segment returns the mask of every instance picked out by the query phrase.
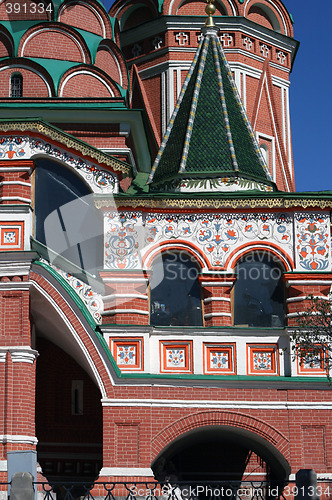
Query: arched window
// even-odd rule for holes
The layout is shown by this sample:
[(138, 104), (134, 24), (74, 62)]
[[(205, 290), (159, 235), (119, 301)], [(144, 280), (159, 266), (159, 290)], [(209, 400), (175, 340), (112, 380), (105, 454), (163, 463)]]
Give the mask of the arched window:
[(200, 286), (198, 280), (198, 269), (196, 265), (187, 254), (181, 253), (169, 253), (164, 255), (154, 262), (150, 286), (150, 299), (151, 309), (150, 324), (160, 326), (202, 326), (202, 316), (201, 295)]
[(284, 289), (282, 279), (282, 270), (280, 266), (273, 255), (269, 253), (254, 253), (248, 255), (240, 262), (236, 265), (236, 272), (237, 278), (234, 287), (234, 305), (233, 309), (235, 326), (263, 327), (284, 327)]
[(94, 206), (93, 197), (87, 185), (72, 171), (60, 164), (45, 158), (35, 159), (35, 239), (49, 249), (73, 263), (80, 268), (94, 275), (103, 264), (103, 229), (100, 215)]
[(20, 98), (23, 97), (23, 76), (19, 73), (14, 73), (11, 75), (10, 82), (10, 97), (16, 98)]
[(263, 144), (260, 145), (260, 150), (263, 157), (268, 168), (269, 167), (270, 167), (269, 150), (267, 145)]

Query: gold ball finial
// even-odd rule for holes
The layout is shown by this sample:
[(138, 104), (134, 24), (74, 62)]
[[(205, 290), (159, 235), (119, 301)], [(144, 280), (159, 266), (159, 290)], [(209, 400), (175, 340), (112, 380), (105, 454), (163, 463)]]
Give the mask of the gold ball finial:
[(206, 0), (208, 5), (206, 6), (205, 11), (208, 16), (213, 16), (216, 10), (216, 6), (215, 8), (214, 1), (216, 0)]
[(206, 6), (205, 11), (208, 16), (208, 19), (206, 20), (205, 27), (210, 27), (215, 26), (214, 23), (213, 19), (212, 17), (216, 10), (216, 6), (215, 8), (214, 3), (215, 0), (206, 0), (208, 5)]

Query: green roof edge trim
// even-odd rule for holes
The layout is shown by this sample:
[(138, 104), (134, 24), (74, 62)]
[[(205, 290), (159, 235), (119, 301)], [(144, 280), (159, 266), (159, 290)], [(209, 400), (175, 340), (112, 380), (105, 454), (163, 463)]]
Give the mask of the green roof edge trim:
[(186, 380), (199, 380), (204, 381), (209, 380), (228, 381), (226, 380), (239, 381), (251, 381), (294, 382), (298, 383), (300, 382), (304, 383), (313, 382), (325, 382), (330, 384), (326, 377), (303, 377), (294, 376), (296, 377), (284, 376), (261, 376), (233, 375), (209, 375), (187, 374), (162, 374), (140, 373), (130, 374), (121, 372), (121, 378), (149, 379), (154, 378), (167, 380), (168, 379), (175, 380), (173, 379)]
[(56, 270), (49, 265), (39, 261), (38, 259), (33, 263), (45, 269), (56, 279), (69, 295), (75, 303), (76, 305), (82, 313), (89, 324), (89, 326), (93, 329), (94, 333), (98, 327), (97, 323), (94, 320), (91, 314), (88, 310), (84, 303), (81, 299), (69, 284), (58, 274)]
[(96, 328), (95, 332), (101, 345), (105, 352), (109, 360), (110, 361), (115, 372), (118, 377), (122, 379), (123, 375), (121, 371), (117, 365), (108, 345), (101, 332), (97, 329)]

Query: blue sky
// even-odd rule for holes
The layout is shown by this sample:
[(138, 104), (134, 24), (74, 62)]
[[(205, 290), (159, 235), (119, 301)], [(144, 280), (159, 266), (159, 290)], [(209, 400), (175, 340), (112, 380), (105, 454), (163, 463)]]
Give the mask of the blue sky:
[(296, 186), (296, 191), (307, 191), (332, 190), (332, 157), (331, 153), (332, 139), (332, 100), (331, 96), (332, 84), (332, 65), (331, 38), (332, 0), (315, 1), (311, 0), (284, 0), (284, 4), (292, 14), (294, 19), (294, 36), (301, 44), (290, 77), (291, 83), (290, 94), (291, 118)]
[[(291, 120), (296, 184), (296, 191), (311, 191), (332, 190), (332, 157), (331, 153), (332, 145), (332, 99), (331, 95), (332, 85), (332, 48), (331, 44), (332, 26), (332, 0), (284, 0), (285, 5), (294, 18), (294, 38), (300, 42), (300, 47), (290, 77), (291, 81), (290, 94)], [(112, 6), (115, 0), (104, 0), (106, 5)]]

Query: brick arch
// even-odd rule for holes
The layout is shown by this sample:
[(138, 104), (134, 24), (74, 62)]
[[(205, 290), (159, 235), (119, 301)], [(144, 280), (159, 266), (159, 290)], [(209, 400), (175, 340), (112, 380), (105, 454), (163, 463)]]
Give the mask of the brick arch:
[[(164, 12), (170, 15), (199, 15), (206, 16), (205, 9), (206, 5), (200, 0), (166, 0), (164, 7)], [(220, 15), (224, 15), (231, 16), (238, 15), (238, 10), (236, 4), (231, 0), (216, 0), (215, 4), (216, 8), (216, 16)]]
[(219, 410), (212, 411), (203, 411), (189, 415), (178, 420), (165, 428), (152, 439), (151, 448), (153, 462), (160, 456), (162, 452), (178, 439), (182, 437), (188, 432), (196, 430), (202, 430), (207, 427), (216, 427), (214, 428), (227, 427), (234, 430), (237, 429), (251, 433), (253, 440), (258, 439), (263, 440), (268, 448), (277, 450), (284, 459), (289, 463), (290, 458), (289, 445), (289, 439), (274, 427), (261, 420), (239, 412)]
[(59, 85), (58, 97), (102, 97), (106, 98), (117, 97), (121, 97), (120, 92), (115, 82), (102, 70), (96, 67), (82, 65), (72, 68), (63, 74)]
[[(132, 0), (124, 0), (121, 2), (116, 2), (110, 10), (109, 14), (117, 19), (120, 25), (121, 31), (124, 29), (124, 26), (129, 18), (137, 11), (143, 7), (148, 9), (150, 12), (151, 18), (156, 18), (158, 15), (158, 2), (155, 0), (137, 0), (137, 2), (132, 2)], [(139, 24), (140, 22), (144, 22), (144, 18), (143, 20), (137, 19), (134, 24)]]
[(225, 264), (225, 268), (229, 268), (233, 270), (236, 266), (239, 261), (246, 255), (250, 253), (269, 253), (278, 259), (278, 260), (286, 272), (292, 271), (295, 266), (291, 256), (286, 253), (282, 248), (273, 243), (265, 244), (259, 241), (255, 242), (251, 242), (243, 245), (233, 251), (228, 257)]
[[(293, 30), (290, 15), (280, 0), (246, 0), (243, 6), (243, 15), (249, 19), (262, 25), (288, 36), (293, 36)], [(266, 22), (270, 22), (271, 26), (267, 26)]]
[(0, 97), (9, 97), (10, 79), (12, 73), (21, 73), (23, 78), (23, 97), (29, 97), (37, 95), (40, 97), (53, 97), (55, 94), (54, 84), (52, 79), (48, 72), (40, 65), (34, 62), (24, 58), (12, 58), (3, 60), (0, 64)]
[(13, 39), (11, 35), (7, 29), (4, 26), (0, 26), (0, 57), (10, 57), (14, 56), (14, 44)]
[(89, 31), (105, 38), (112, 38), (112, 29), (110, 21), (105, 11), (97, 1), (90, 0), (89, 3), (84, 2), (81, 0), (70, 0), (63, 3), (60, 8), (58, 14), (58, 21), (74, 27)]
[(91, 65), (91, 59), (89, 50), (83, 37), (74, 29), (65, 24), (53, 22), (37, 24), (26, 31), (21, 40), (19, 45), (18, 52), (18, 57), (40, 57), (40, 48), (43, 47), (43, 57), (52, 59), (86, 63)]
[[(31, 294), (31, 311), (36, 328), (40, 328), (39, 324), (46, 324), (41, 322), (49, 321), (50, 326), (47, 330), (50, 337), (46, 337), (76, 359), (86, 370), (99, 389), (102, 397), (113, 397), (113, 382), (115, 374), (110, 362), (106, 359), (107, 355), (95, 332), (82, 314), (78, 306), (61, 284), (61, 280), (56, 279), (46, 268), (38, 265), (33, 265), (29, 277), (32, 287)], [(57, 326), (57, 335), (53, 335), (55, 322)], [(41, 318), (36, 316), (40, 310)]]
[(127, 68), (125, 60), (121, 51), (113, 41), (109, 40), (103, 40), (100, 44), (98, 48), (95, 60), (95, 65), (101, 69), (115, 81), (119, 83), (123, 88), (128, 89), (128, 75)]

